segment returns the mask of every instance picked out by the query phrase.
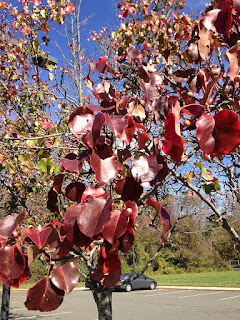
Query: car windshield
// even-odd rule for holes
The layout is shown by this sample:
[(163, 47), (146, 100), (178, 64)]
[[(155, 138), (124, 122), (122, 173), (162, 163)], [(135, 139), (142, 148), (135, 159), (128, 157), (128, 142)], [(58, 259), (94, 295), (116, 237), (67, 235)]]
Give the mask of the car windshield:
[(130, 277), (134, 274), (122, 274), (121, 276), (121, 280), (125, 280), (130, 279)]

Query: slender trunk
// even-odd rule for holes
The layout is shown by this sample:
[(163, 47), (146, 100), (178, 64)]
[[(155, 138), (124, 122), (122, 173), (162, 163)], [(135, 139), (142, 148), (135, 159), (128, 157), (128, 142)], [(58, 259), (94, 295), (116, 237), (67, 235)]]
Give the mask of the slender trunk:
[(98, 312), (98, 320), (112, 320), (112, 289), (110, 289), (102, 286), (98, 288), (95, 288), (92, 290), (93, 296), (97, 306)]
[(10, 295), (10, 286), (3, 284), (2, 295), (1, 313), (1, 320), (8, 320), (9, 312)]

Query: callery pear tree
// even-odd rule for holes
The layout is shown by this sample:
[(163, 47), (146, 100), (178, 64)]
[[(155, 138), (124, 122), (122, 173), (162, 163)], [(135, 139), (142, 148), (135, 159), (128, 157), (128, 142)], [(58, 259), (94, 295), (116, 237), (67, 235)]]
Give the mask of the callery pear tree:
[[(153, 258), (161, 251), (171, 228), (169, 210), (163, 206), (159, 198), (162, 188), (168, 188), (170, 192), (191, 196), (195, 194), (211, 209), (210, 220), (215, 219), (228, 231), (235, 243), (239, 245), (239, 235), (227, 219), (239, 201), (239, 150), (240, 138), (239, 109), (239, 43), (240, 39), (239, 21), (240, 7), (237, 0), (213, 1), (198, 20), (183, 12), (185, 2), (181, 0), (159, 1), (124, 1), (118, 4), (120, 27), (108, 36), (95, 33), (91, 38), (100, 42), (105, 53), (94, 61), (90, 61), (83, 88), (82, 77), (77, 77), (80, 69), (74, 68), (72, 73), (76, 91), (76, 101), (83, 102), (82, 95), (87, 90), (93, 99), (72, 109), (68, 121), (69, 130), (73, 137), (68, 144), (69, 150), (59, 156), (60, 171), (55, 176), (48, 194), (47, 207), (50, 213), (39, 226), (35, 222), (28, 226), (28, 212), (13, 213), (0, 221), (1, 246), (0, 251), (0, 275), (3, 283), (18, 287), (22, 282), (30, 277), (29, 264), (40, 256), (48, 265), (48, 275), (28, 291), (25, 305), (30, 310), (50, 311), (60, 307), (65, 294), (69, 294), (75, 287), (81, 274), (85, 277), (87, 285), (92, 291), (98, 310), (99, 320), (112, 320), (112, 289), (120, 282), (121, 268), (119, 252), (127, 253), (133, 247), (135, 222), (142, 213), (153, 208), (157, 214), (152, 220), (152, 227), (158, 218), (162, 224), (159, 248)], [(49, 15), (63, 23), (62, 11), (71, 14), (74, 5), (50, 1), (48, 5), (54, 12)], [(86, 263), (89, 271), (84, 273), (75, 264), (76, 258)], [(152, 258), (141, 273), (152, 263)], [(66, 92), (64, 99), (71, 101)], [(77, 57), (73, 66), (77, 66)], [(39, 2), (33, 4), (38, 8)], [(58, 12), (57, 3), (61, 8)]]

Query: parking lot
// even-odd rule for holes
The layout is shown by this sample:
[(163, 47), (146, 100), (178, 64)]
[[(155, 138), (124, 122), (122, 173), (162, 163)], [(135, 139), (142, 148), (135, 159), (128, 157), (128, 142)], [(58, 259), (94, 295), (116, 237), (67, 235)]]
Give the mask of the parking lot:
[[(202, 290), (195, 290), (157, 289), (152, 291), (148, 290), (134, 291), (128, 293), (124, 292), (113, 292), (113, 320), (158, 320), (162, 319), (167, 320), (239, 320), (240, 318), (240, 291), (230, 291), (218, 290), (214, 291)], [(97, 310), (90, 290), (76, 290), (66, 297), (59, 309), (49, 313), (43, 313), (26, 310), (24, 303), (27, 291), (19, 291), (11, 292), (11, 298), (10, 315), (9, 319), (20, 320), (42, 319), (61, 320), (68, 318), (72, 320), (97, 320)]]

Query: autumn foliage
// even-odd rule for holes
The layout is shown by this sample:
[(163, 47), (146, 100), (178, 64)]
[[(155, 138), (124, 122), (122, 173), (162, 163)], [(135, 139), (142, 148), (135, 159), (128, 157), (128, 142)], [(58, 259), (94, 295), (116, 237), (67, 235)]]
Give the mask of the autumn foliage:
[[(237, 150), (240, 144), (239, 105), (239, 22), (240, 7), (238, 1), (213, 1), (199, 21), (181, 11), (184, 5), (184, 1), (124, 1), (118, 4), (121, 27), (106, 40), (110, 55), (97, 57), (94, 67), (92, 61), (84, 83), (95, 102), (75, 107), (69, 116), (68, 125), (73, 137), (73, 145), (78, 148), (59, 157), (60, 171), (55, 176), (48, 191), (47, 209), (52, 213), (51, 218), (39, 227), (29, 221), (29, 212), (13, 213), (0, 221), (0, 276), (3, 282), (16, 287), (31, 276), (29, 266), (37, 256), (43, 255), (49, 266), (48, 275), (29, 290), (25, 305), (30, 310), (50, 311), (55, 309), (62, 303), (64, 294), (69, 294), (78, 283), (80, 275), (78, 267), (70, 260), (80, 256), (87, 264), (96, 250), (98, 254), (97, 264), (90, 269), (90, 281), (94, 281), (103, 286), (112, 288), (120, 281), (121, 267), (118, 252), (128, 253), (134, 243), (134, 228), (138, 213), (142, 210), (155, 209), (162, 227), (160, 245), (166, 241), (166, 234), (171, 229), (170, 219), (171, 213), (154, 196), (172, 173), (172, 169), (192, 161), (189, 155), (193, 150), (200, 151), (204, 160), (211, 161), (216, 157), (220, 160)], [(61, 24), (65, 14), (70, 14), (74, 8), (70, 3), (62, 9), (50, 5), (54, 19)], [(23, 35), (29, 31), (23, 22), (21, 28)], [(33, 1), (34, 6), (40, 6), (40, 1)], [(214, 56), (218, 61), (216, 65), (211, 62)], [(228, 67), (225, 73), (225, 64), (228, 59)], [(42, 23), (42, 30), (48, 26)], [(213, 180), (209, 172), (208, 179)]]

